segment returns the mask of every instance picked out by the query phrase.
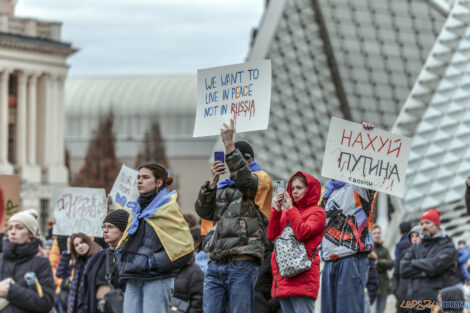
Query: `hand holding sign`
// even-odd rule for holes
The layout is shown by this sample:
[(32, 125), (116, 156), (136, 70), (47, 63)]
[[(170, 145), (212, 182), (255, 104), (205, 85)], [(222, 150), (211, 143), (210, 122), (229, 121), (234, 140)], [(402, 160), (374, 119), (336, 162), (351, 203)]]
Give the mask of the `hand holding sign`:
[(364, 129), (369, 130), (373, 130), (374, 126), (372, 123), (363, 122), (362, 125)]

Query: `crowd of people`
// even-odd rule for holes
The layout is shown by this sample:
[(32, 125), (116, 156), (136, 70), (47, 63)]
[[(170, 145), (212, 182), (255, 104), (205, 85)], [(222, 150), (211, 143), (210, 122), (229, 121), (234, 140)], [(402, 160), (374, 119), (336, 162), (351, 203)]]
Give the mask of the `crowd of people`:
[[(373, 224), (375, 191), (330, 179), (324, 186), (311, 174), (301, 171), (293, 173), (284, 190), (276, 188), (275, 196), (271, 178), (256, 161), (253, 148), (245, 141), (234, 142), (234, 125), (232, 121), (221, 130), (221, 138), (225, 148), (225, 159), (213, 162), (209, 180), (202, 185), (195, 203), (196, 215), (183, 213), (177, 202), (177, 193), (169, 190), (173, 180), (163, 166), (153, 163), (144, 164), (138, 168), (138, 200), (128, 205), (132, 211), (110, 210), (102, 222), (103, 238), (94, 238), (81, 232), (42, 241), (35, 210), (16, 213), (8, 220), (8, 233), (2, 241), (0, 260), (0, 312), (115, 313), (199, 312), (212, 313), (306, 313), (315, 311), (315, 304), (321, 288), (321, 313), (342, 313), (385, 312), (388, 295), (393, 294), (397, 300), (396, 312), (463, 312), (465, 305), (439, 306), (437, 301), (452, 303), (465, 302), (465, 284), (470, 281), (467, 263), (470, 258), (470, 248), (461, 240), (457, 249), (441, 227), (439, 210), (431, 209), (423, 213), (417, 226), (405, 221), (400, 226), (400, 237), (392, 257), (382, 240), (382, 228)], [(214, 223), (210, 232), (201, 231), (201, 219)], [(365, 131), (373, 129), (373, 124), (363, 123)], [(228, 172), (231, 177), (221, 182), (220, 177)]]

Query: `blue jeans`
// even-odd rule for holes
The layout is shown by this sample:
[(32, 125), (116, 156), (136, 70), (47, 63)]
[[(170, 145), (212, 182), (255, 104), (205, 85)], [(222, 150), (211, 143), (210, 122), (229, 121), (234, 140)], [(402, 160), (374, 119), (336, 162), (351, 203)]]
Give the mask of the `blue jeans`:
[(258, 265), (252, 261), (245, 260), (240, 261), (222, 262), (214, 261), (209, 264), (204, 281), (203, 302), (203, 313), (224, 313), (229, 304), (231, 313), (251, 313), (253, 309), (254, 299), (254, 289), (258, 276)]
[(294, 296), (292, 297), (285, 297), (279, 298), (280, 305), (283, 313), (314, 313), (315, 309), (315, 302), (313, 298), (306, 297), (302, 296)]
[(322, 273), (321, 286), (322, 290), (321, 299), (321, 313), (340, 313), (345, 312), (346, 308), (348, 313), (363, 313), (365, 309), (365, 290), (368, 278), (369, 264), (367, 255), (361, 255), (348, 257), (334, 261), (326, 261)]
[(372, 306), (372, 313), (383, 313), (385, 312), (386, 302), (388, 295), (389, 294), (382, 294), (378, 293), (375, 301)]
[(129, 279), (127, 283), (124, 298), (123, 313), (169, 313), (169, 303), (174, 287), (174, 278), (167, 278), (165, 279), (160, 279), (148, 281)]

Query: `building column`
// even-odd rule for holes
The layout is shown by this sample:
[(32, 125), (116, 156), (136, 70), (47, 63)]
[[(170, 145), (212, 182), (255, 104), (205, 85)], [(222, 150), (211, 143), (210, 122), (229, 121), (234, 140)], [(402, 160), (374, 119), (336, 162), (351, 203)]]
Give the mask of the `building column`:
[(65, 166), (63, 154), (64, 154), (64, 134), (60, 126), (64, 124), (63, 97), (61, 96), (63, 92), (64, 84), (59, 82), (63, 79), (62, 75), (48, 75), (49, 77), (46, 81), (46, 97), (47, 101), (46, 105), (47, 109), (46, 116), (46, 126), (48, 129), (46, 130), (45, 147), (48, 151), (45, 155), (45, 169), (43, 178), (46, 182), (56, 184), (68, 184), (68, 172)]
[(13, 166), (9, 163), (8, 158), (8, 134), (9, 128), (8, 121), (9, 117), (8, 96), (9, 96), (8, 89), (9, 74), (12, 72), (8, 69), (4, 69), (0, 74), (0, 174), (13, 174)]
[(36, 161), (37, 145), (36, 139), (37, 117), (37, 96), (38, 98), (37, 90), (38, 78), (36, 73), (32, 73), (29, 78), (28, 85), (28, 132), (27, 149), (28, 153), (27, 160), (28, 165), (36, 165), (37, 159)]
[(30, 183), (40, 183), (41, 179), (41, 169), (37, 164), (37, 160), (36, 156), (37, 152), (37, 121), (38, 117), (37, 102), (38, 95), (37, 91), (38, 77), (38, 73), (32, 72), (27, 79), (27, 118), (27, 127), (25, 128), (26, 134), (26, 164), (19, 169), (19, 174), (22, 180), (24, 180)]
[(65, 147), (64, 143), (65, 139), (65, 120), (64, 105), (65, 105), (64, 101), (65, 77), (61, 75), (58, 77), (56, 95), (57, 99), (56, 103), (57, 113), (57, 137), (56, 135), (57, 140), (56, 153), (57, 153), (56, 160), (56, 165), (60, 167), (65, 167)]
[(16, 141), (15, 148), (15, 165), (21, 168), (26, 164), (26, 128), (27, 122), (26, 117), (27, 117), (26, 113), (27, 97), (26, 89), (27, 75), (23, 71), (19, 71), (17, 75), (17, 104), (16, 125), (15, 130), (16, 128), (15, 141)]

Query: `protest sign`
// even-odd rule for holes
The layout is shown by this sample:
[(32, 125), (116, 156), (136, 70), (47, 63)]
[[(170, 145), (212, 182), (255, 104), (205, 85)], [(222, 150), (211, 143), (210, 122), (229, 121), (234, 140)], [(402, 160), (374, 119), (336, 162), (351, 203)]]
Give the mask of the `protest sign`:
[(19, 177), (15, 175), (0, 175), (0, 232), (4, 233), (7, 228), (7, 223), (9, 218), (20, 210), (20, 190)]
[(82, 232), (89, 236), (103, 237), (103, 232), (101, 228), (104, 219), (107, 213), (107, 199), (104, 189), (65, 187), (53, 188), (52, 196), (54, 208), (54, 220), (53, 235), (70, 235), (77, 232)]
[(322, 176), (345, 182), (354, 185), (386, 193), (394, 196), (403, 197), (405, 184), (406, 173), (412, 140), (410, 138), (394, 134), (378, 129), (367, 131), (359, 124), (333, 117), (330, 124), (323, 162), (322, 171)]
[(122, 167), (109, 194), (112, 200), (113, 206), (116, 209), (124, 209), (131, 213), (131, 209), (126, 205), (130, 202), (136, 201), (139, 195), (137, 187), (137, 177), (138, 171), (135, 170), (123, 164)]
[(224, 123), (229, 124), (231, 117), (235, 120), (237, 132), (243, 132), (267, 129), (269, 120), (271, 92), (271, 60), (266, 60), (198, 70), (197, 93), (197, 109), (193, 137), (218, 135)]

